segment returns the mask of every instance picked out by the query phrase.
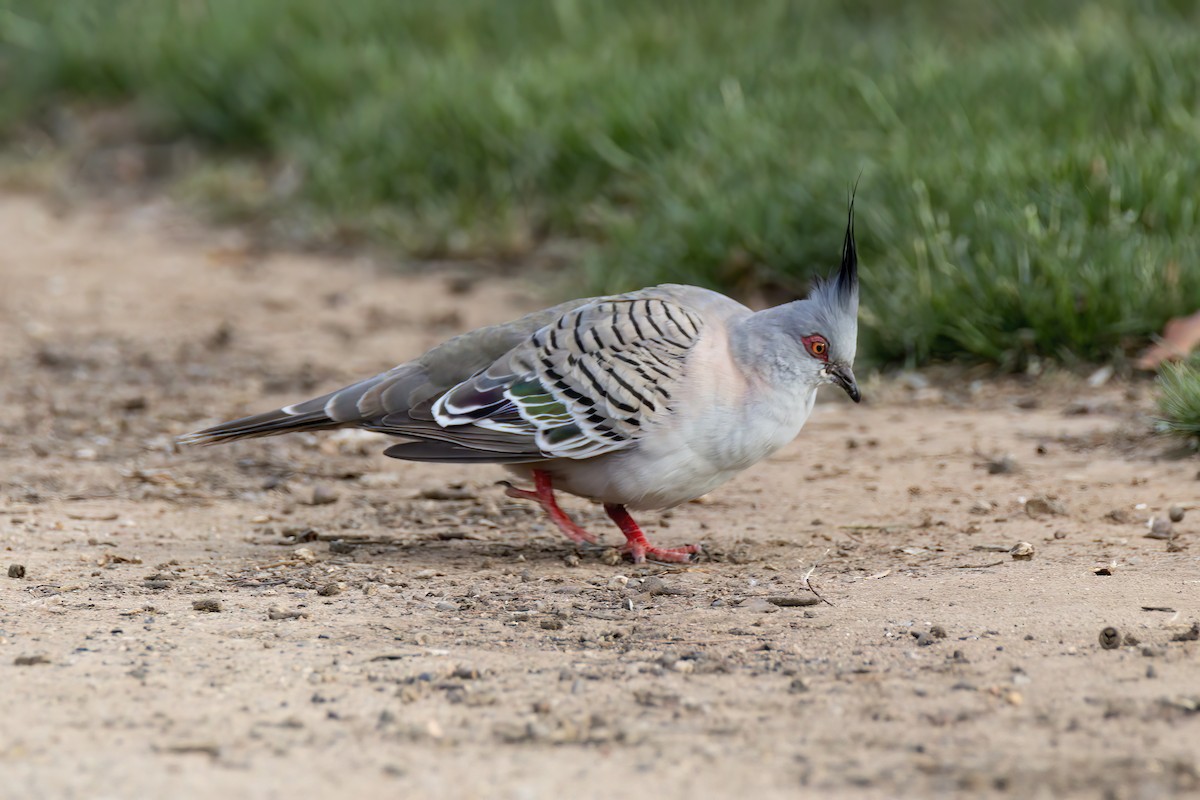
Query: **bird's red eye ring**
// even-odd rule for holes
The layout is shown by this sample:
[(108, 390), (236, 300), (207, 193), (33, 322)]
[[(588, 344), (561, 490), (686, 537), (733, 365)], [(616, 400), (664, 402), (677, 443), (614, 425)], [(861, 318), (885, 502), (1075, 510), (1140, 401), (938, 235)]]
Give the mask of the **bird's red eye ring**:
[(803, 337), (802, 340), (808, 353), (814, 357), (822, 361), (827, 361), (829, 356), (829, 346), (827, 340), (822, 336), (818, 334)]

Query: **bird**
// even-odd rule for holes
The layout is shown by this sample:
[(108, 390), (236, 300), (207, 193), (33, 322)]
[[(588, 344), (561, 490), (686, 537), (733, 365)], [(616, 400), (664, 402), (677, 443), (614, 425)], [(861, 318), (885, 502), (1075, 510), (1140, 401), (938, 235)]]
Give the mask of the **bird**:
[(580, 544), (597, 542), (557, 504), (558, 490), (598, 502), (627, 539), (619, 550), (634, 562), (687, 563), (703, 551), (699, 544), (662, 548), (651, 544), (629, 511), (667, 509), (703, 496), (794, 440), (811, 414), (820, 385), (836, 384), (856, 403), (862, 398), (852, 367), (856, 351), (859, 290), (852, 193), (838, 270), (829, 278), (816, 280), (807, 297), (757, 311), (713, 290), (691, 285), (664, 284), (619, 294), (576, 299), (500, 324), (461, 334), (396, 367), (319, 397), (224, 423), (179, 437), (182, 444), (205, 445), (294, 432), (354, 427), (397, 437), (383, 455), (407, 461), (502, 465), (534, 488), (525, 490), (503, 480), (508, 496), (536, 502), (568, 539)]

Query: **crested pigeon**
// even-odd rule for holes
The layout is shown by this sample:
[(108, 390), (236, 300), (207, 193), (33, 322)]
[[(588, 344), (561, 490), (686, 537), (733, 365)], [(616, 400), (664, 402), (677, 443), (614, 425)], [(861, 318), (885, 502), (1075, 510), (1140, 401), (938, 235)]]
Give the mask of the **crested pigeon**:
[(694, 286), (665, 284), (622, 294), (574, 300), (501, 324), (462, 334), (397, 367), (321, 397), (225, 423), (181, 437), (182, 444), (209, 444), (300, 431), (356, 427), (399, 437), (383, 454), (403, 460), (452, 463), (497, 463), (533, 484), (533, 491), (506, 485), (509, 496), (537, 501), (560, 530), (576, 543), (597, 541), (558, 506), (555, 489), (600, 502), (627, 539), (621, 550), (635, 561), (687, 562), (700, 546), (662, 548), (651, 545), (627, 510), (669, 508), (702, 496), (793, 440), (811, 413), (820, 384), (837, 384), (857, 403), (861, 397), (852, 369), (857, 339), (858, 277), (851, 197), (839, 271), (831, 280), (818, 282), (806, 298), (756, 312), (719, 293)]

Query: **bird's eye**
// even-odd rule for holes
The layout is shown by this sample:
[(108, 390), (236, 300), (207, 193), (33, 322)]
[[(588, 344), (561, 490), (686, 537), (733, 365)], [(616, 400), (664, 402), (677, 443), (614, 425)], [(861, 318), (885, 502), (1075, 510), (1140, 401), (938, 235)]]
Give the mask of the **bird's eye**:
[(810, 355), (822, 361), (828, 360), (829, 352), (829, 346), (827, 340), (820, 335), (814, 334), (814, 335), (803, 337), (803, 342)]

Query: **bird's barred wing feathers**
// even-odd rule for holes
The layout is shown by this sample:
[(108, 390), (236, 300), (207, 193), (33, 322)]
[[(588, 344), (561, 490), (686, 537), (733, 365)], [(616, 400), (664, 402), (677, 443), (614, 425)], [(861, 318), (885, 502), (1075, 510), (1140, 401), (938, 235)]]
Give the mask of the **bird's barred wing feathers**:
[(532, 436), (538, 449), (548, 457), (583, 459), (628, 447), (654, 422), (672, 411), (673, 393), (684, 371), (687, 356), (699, 338), (703, 322), (698, 314), (664, 297), (637, 294), (605, 298), (568, 311), (484, 371), (450, 389), (433, 404), (432, 415), (438, 425), (448, 429), (468, 425), (504, 433)]

